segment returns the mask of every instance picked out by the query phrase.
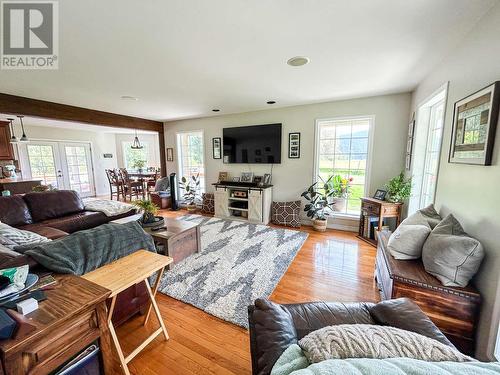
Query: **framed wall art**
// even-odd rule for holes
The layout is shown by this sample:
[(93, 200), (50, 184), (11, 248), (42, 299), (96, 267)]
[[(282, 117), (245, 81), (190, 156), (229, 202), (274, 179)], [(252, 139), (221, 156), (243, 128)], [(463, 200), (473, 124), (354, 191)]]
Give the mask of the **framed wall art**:
[(213, 151), (213, 159), (220, 159), (222, 158), (221, 147), (221, 138), (219, 137), (212, 139)]
[(496, 130), (499, 117), (500, 97), (500, 81), (497, 81), (492, 84), (465, 98), (455, 103), (454, 108), (452, 136), (450, 145), (449, 162), (456, 163), (482, 165), (491, 165), (492, 155)]
[(294, 133), (289, 133), (289, 138), (288, 157), (291, 158), (300, 158), (300, 140), (301, 134), (300, 132), (296, 132)]
[(173, 162), (174, 158), (173, 160), (173, 148), (167, 148), (166, 151), (166, 158), (168, 162)]

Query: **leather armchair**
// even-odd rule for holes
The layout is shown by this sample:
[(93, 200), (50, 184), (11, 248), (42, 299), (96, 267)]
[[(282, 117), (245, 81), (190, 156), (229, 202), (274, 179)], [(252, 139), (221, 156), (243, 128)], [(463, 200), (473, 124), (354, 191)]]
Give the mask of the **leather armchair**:
[(385, 325), (415, 332), (434, 339), (453, 347), (449, 340), (442, 333), (420, 309), (416, 304), (405, 298), (388, 300), (376, 304), (372, 303), (337, 303), (317, 302), (281, 305), (265, 299), (257, 299), (254, 304), (248, 307), (250, 340), (253, 375), (268, 375), (277, 360), (287, 347), (293, 344), (311, 332), (330, 325), (349, 324), (368, 324)]

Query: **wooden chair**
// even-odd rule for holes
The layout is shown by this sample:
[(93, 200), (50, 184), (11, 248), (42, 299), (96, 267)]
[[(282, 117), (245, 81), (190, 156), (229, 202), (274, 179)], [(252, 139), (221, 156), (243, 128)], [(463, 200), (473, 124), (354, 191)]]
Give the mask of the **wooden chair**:
[[(125, 200), (124, 186), (123, 183), (118, 174), (115, 170), (107, 169), (105, 171), (109, 183), (110, 191), (110, 198), (112, 201), (115, 194), (118, 201), (120, 200), (120, 196), (121, 194)], [(112, 189), (114, 188), (115, 190)]]
[(126, 201), (127, 194), (132, 202), (132, 196), (136, 196), (136, 198), (139, 198), (139, 195), (142, 195), (142, 199), (145, 199), (145, 194), (144, 183), (141, 181), (135, 181), (131, 179), (126, 169), (124, 168), (120, 168), (120, 173), (124, 188), (124, 196)]
[(156, 169), (153, 171), (155, 172), (154, 176), (147, 180), (146, 181), (146, 187), (148, 195), (154, 190), (156, 183), (159, 177), (159, 171), (160, 170)]

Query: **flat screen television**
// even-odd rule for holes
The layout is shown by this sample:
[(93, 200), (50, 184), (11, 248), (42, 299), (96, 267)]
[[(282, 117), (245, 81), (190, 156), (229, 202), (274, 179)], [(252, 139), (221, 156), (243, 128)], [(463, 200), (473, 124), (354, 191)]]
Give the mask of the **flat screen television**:
[(249, 126), (226, 128), (223, 129), (223, 163), (236, 163), (277, 164), (281, 163), (281, 156), (282, 126), (281, 122), (276, 124), (272, 124)]

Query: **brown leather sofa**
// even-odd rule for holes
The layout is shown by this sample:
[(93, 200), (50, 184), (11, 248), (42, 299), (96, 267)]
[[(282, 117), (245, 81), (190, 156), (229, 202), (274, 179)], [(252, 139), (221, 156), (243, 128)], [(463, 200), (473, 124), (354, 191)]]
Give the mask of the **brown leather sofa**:
[[(99, 212), (86, 211), (82, 200), (76, 191), (65, 190), (30, 193), (23, 195), (15, 195), (7, 197), (0, 197), (0, 221), (13, 227), (34, 232), (54, 240), (68, 235), (77, 231), (93, 228), (117, 219), (132, 215), (136, 213), (135, 209), (123, 214), (111, 217)], [(142, 284), (131, 287), (118, 295), (113, 320), (115, 324), (119, 324), (141, 310), (149, 302), (146, 288)], [(5, 254), (0, 254), (0, 268), (19, 266), (25, 264), (29, 264), (32, 271), (39, 273), (46, 273), (32, 258), (24, 256), (12, 257)]]
[(416, 304), (405, 298), (389, 300), (378, 303), (334, 303), (318, 302), (280, 305), (265, 299), (258, 299), (248, 308), (250, 341), (253, 375), (269, 375), (273, 366), (287, 347), (298, 342), (301, 338), (314, 331), (327, 326), (343, 324), (370, 324), (390, 326), (418, 333), (437, 340), (452, 347), (451, 343), (422, 311)]

